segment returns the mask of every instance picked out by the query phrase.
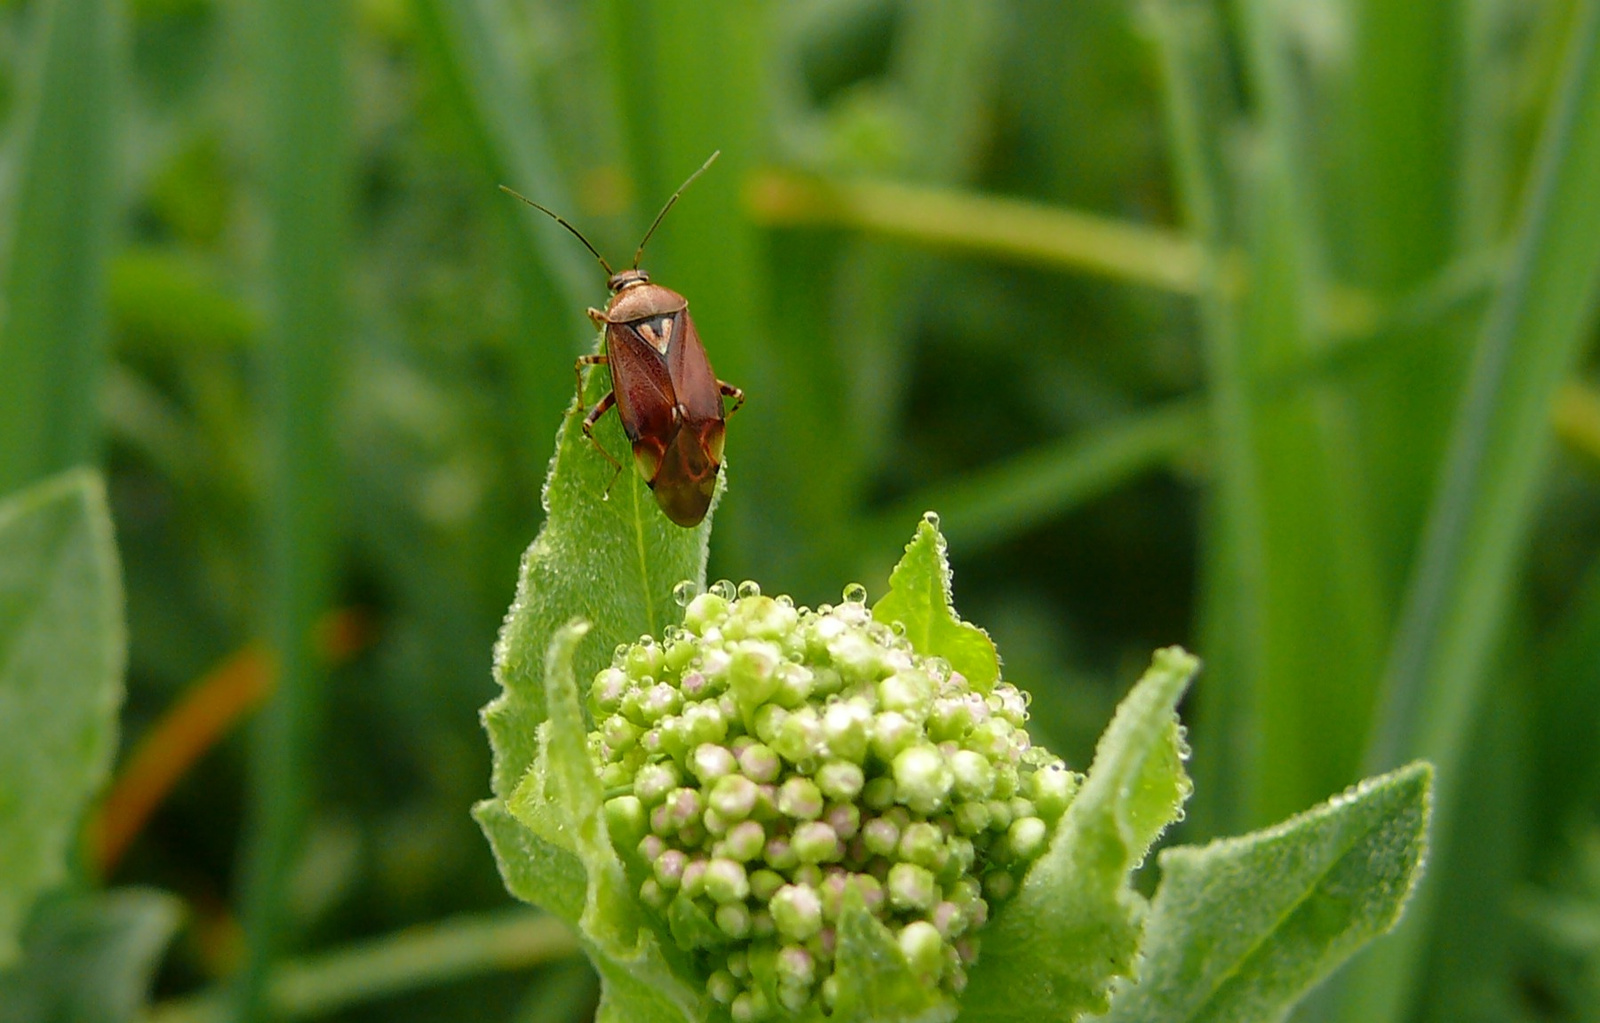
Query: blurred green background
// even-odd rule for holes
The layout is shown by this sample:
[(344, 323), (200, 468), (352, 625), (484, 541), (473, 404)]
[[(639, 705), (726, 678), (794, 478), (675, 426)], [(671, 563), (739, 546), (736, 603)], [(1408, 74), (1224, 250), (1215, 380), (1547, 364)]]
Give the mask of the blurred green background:
[[(84, 461), (106, 467), (125, 569), (132, 645), (123, 762), (145, 735), (187, 735), (199, 754), (107, 865), (107, 884), (151, 884), (180, 894), (191, 914), (157, 981), (169, 1021), (241, 974), (258, 991), (284, 955), (314, 966), (416, 923), (465, 940), (509, 902), (467, 807), (488, 792), (488, 750), (475, 715), (492, 694), (489, 652), (540, 515), (539, 487), (605, 279), (575, 239), (495, 189), (502, 182), (568, 216), (619, 266), (667, 194), (715, 148), (723, 157), (682, 199), (644, 255), (654, 279), (686, 294), (717, 372), (749, 395), (731, 427), (709, 572), (817, 603), (861, 580), (875, 595), (923, 509), (942, 512), (962, 614), (994, 634), (1011, 680), (1033, 692), (1036, 735), (1078, 765), (1153, 646), (1182, 641), (1209, 663), (1186, 710), (1198, 787), (1181, 839), (1194, 842), (1278, 821), (1376, 770), (1426, 755), (1441, 767), (1431, 872), (1401, 933), (1375, 945), (1301, 1010), (1304, 1020), (1600, 1020), (1600, 403), (1591, 344), (1600, 246), (1600, 100), (1596, 0), (572, 0), (10, 0), (0, 4), (0, 493)], [(571, 959), (501, 970), (491, 941), (479, 955), (338, 981), (313, 1014), (351, 1020), (581, 1020), (594, 988)], [(200, 692), (233, 692), (215, 741), (172, 715)], [(249, 715), (266, 677), (279, 680), (264, 713)]]

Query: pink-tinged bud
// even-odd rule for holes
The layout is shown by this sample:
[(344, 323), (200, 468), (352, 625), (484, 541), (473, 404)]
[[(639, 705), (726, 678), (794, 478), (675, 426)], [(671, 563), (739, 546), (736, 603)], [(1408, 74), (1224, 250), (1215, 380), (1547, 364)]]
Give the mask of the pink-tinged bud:
[(822, 926), (822, 906), (817, 892), (810, 887), (798, 885), (786, 885), (775, 893), (769, 903), (774, 922), (780, 934), (795, 942), (803, 942), (817, 934)]

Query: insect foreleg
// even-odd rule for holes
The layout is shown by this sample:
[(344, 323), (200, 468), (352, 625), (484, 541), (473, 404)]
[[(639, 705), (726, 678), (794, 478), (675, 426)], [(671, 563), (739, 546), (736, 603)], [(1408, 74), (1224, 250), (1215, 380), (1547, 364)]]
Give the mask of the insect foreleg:
[[(583, 396), (583, 388), (584, 382), (583, 371), (585, 366), (608, 365), (610, 360), (607, 355), (601, 354), (579, 356), (575, 361), (574, 370), (575, 376), (578, 411), (582, 412), (585, 408)], [(614, 396), (608, 396), (608, 400), (614, 400)]]

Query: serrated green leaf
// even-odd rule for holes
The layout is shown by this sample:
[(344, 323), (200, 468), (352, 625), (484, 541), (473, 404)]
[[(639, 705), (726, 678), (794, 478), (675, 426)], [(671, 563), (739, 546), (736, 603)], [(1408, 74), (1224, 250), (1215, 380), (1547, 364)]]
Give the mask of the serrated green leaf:
[(582, 864), (574, 854), (541, 838), (513, 816), (500, 799), (481, 800), (474, 808), (473, 814), (489, 841), (507, 890), (516, 898), (541, 907), (575, 928), (583, 911), (586, 879)]
[(662, 991), (651, 973), (636, 973), (626, 965), (602, 958), (594, 961), (602, 980), (601, 997), (595, 1018), (596, 1023), (685, 1023), (686, 1019), (697, 1023), (707, 1018), (709, 1010), (703, 1007), (691, 1015), (675, 1003), (669, 991)]
[(586, 731), (572, 666), (577, 647), (591, 626), (578, 620), (560, 628), (553, 637), (547, 654), (545, 672), (546, 704), (549, 718), (541, 728), (545, 772), (529, 772), (510, 803), (511, 813), (528, 826), (531, 812), (553, 807), (563, 820), (558, 824), (570, 833), (569, 843), (584, 869), (588, 880), (585, 909), (579, 925), (585, 936), (598, 942), (631, 944), (630, 929), (638, 927), (638, 907), (628, 890), (623, 867), (609, 839), (603, 813), (603, 790), (587, 751)]
[(1140, 983), (1117, 994), (1106, 1023), (1206, 1021), (1256, 1023), (1282, 1019), (1303, 994), (1361, 946), (1394, 926), (1422, 869), (1432, 775), (1431, 765), (1418, 763), (1365, 782), (1326, 803), (1270, 829), (1200, 847), (1177, 847), (1160, 853), (1162, 881), (1151, 908)]
[(836, 969), (840, 983), (837, 1003), (833, 1014), (825, 1018), (835, 1023), (946, 1023), (956, 1017), (956, 1008), (937, 988), (917, 981), (891, 931), (868, 911), (857, 890), (848, 889), (836, 931)]
[[(542, 668), (555, 630), (577, 617), (592, 623), (593, 634), (574, 659), (576, 674), (584, 686), (608, 661), (616, 644), (658, 634), (682, 617), (672, 590), (683, 579), (703, 584), (712, 514), (691, 530), (674, 525), (664, 516), (647, 486), (632, 468), (631, 450), (615, 413), (607, 413), (596, 426), (595, 437), (625, 468), (620, 475), (581, 433), (582, 415), (574, 405), (563, 420), (543, 494), (546, 522), (522, 559), (517, 592), (496, 646), (494, 674), (504, 692), (485, 708), (484, 719), (494, 751), (493, 791), (507, 799), (531, 765), (537, 748), (537, 729), (546, 717)], [(585, 402), (590, 408), (610, 390), (609, 372), (597, 366), (586, 379)]]
[(992, 641), (983, 629), (960, 620), (951, 604), (951, 577), (944, 539), (932, 517), (925, 517), (890, 576), (890, 589), (871, 609), (874, 619), (885, 624), (901, 622), (914, 649), (925, 657), (942, 657), (965, 676), (977, 691), (988, 691), (1000, 677), (999, 656)]
[(1033, 868), (1017, 895), (1000, 909), (982, 935), (982, 947), (963, 1000), (962, 1020), (1007, 1021), (1069, 1020), (1106, 1009), (1113, 978), (1132, 974), (1147, 903), (1129, 884), (1129, 875), (1167, 824), (1174, 819), (1191, 787), (1182, 766), (1183, 740), (1174, 707), (1200, 666), (1197, 659), (1177, 647), (1157, 651), (1150, 669), (1123, 701), (1098, 746), (1092, 768), (1057, 828), (1050, 849)]
[(77, 1020), (107, 1023), (135, 1020), (141, 1016), (157, 964), (181, 919), (181, 905), (175, 897), (154, 890), (130, 889), (50, 900), (42, 903), (29, 924), (22, 963), (0, 975), (0, 1023), (39, 1023), (50, 1020)]
[[(579, 620), (560, 627), (551, 640), (543, 671), (548, 718), (539, 731), (541, 744), (536, 770), (528, 772), (508, 807), (531, 837), (552, 823), (561, 829), (583, 876), (583, 908), (577, 924), (584, 947), (603, 979), (604, 1004), (628, 1004), (627, 1018), (699, 1022), (709, 1009), (691, 970), (677, 949), (665, 944), (630, 889), (623, 866), (608, 835), (603, 809), (604, 793), (587, 749), (586, 727), (573, 668), (576, 653), (590, 626)], [(652, 1006), (647, 1014), (641, 1006), (648, 1001)]]
[(17, 935), (35, 897), (64, 878), (67, 849), (86, 801), (104, 781), (116, 746), (118, 712), (122, 701), (125, 647), (120, 570), (102, 483), (93, 473), (75, 470), (0, 501), (0, 965), (9, 964), (18, 953)]

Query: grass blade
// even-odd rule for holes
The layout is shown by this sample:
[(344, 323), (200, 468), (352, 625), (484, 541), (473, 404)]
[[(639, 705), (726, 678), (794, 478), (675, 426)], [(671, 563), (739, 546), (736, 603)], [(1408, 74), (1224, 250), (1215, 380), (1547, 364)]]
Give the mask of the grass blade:
[[(1473, 366), (1387, 668), (1381, 718), (1366, 760), (1373, 769), (1420, 755), (1439, 766), (1437, 842), (1446, 846), (1451, 838), (1459, 761), (1507, 605), (1552, 440), (1550, 409), (1562, 382), (1571, 373), (1592, 316), (1600, 274), (1600, 206), (1591, 201), (1593, 184), (1600, 172), (1600, 3), (1587, 0), (1578, 11), (1563, 83), (1547, 122), (1523, 213), (1513, 268), (1491, 305), (1473, 356)], [(1367, 956), (1344, 985), (1343, 1020), (1403, 1019), (1418, 976), (1419, 952), (1430, 921), (1429, 884), (1425, 883), (1408, 919), (1380, 956)]]
[(75, 464), (97, 460), (99, 439), (98, 402), (107, 342), (105, 315), (106, 271), (116, 217), (116, 122), (122, 75), (123, 26), (119, 4), (104, 0), (54, 0), (36, 5), (37, 22), (30, 48), (37, 62), (24, 83), (14, 122), (13, 177), (9, 184), (0, 278), (0, 494)]
[(265, 258), (267, 318), (261, 367), (269, 473), (265, 517), (264, 626), (279, 663), (279, 683), (254, 736), (250, 822), (244, 853), (244, 914), (247, 952), (239, 980), (239, 1017), (248, 1021), (266, 1014), (265, 989), (269, 967), (286, 941), (285, 891), (311, 801), (320, 672), (312, 628), (327, 603), (333, 502), (331, 403), (344, 334), (345, 232), (350, 196), (349, 128), (344, 78), (345, 7), (316, 0), (284, 0), (239, 11), (260, 115), (257, 143), (263, 166), (261, 199), (272, 239)]
[(1017, 199), (966, 193), (951, 189), (899, 182), (814, 179), (779, 170), (766, 170), (753, 177), (745, 194), (752, 215), (768, 226), (844, 226), (867, 233), (938, 247), (972, 251), (1006, 259), (1071, 269), (1191, 295), (1198, 289), (1197, 255), (1191, 242), (1170, 230)]
[(926, 510), (938, 510), (945, 534), (968, 556), (1064, 513), (1116, 488), (1143, 471), (1171, 462), (1178, 454), (1193, 447), (1206, 430), (1207, 418), (1194, 400), (1180, 399), (1160, 408), (1040, 446), (987, 467), (929, 487), (877, 514), (864, 529), (869, 539), (862, 544), (864, 550), (890, 550), (906, 524)]

